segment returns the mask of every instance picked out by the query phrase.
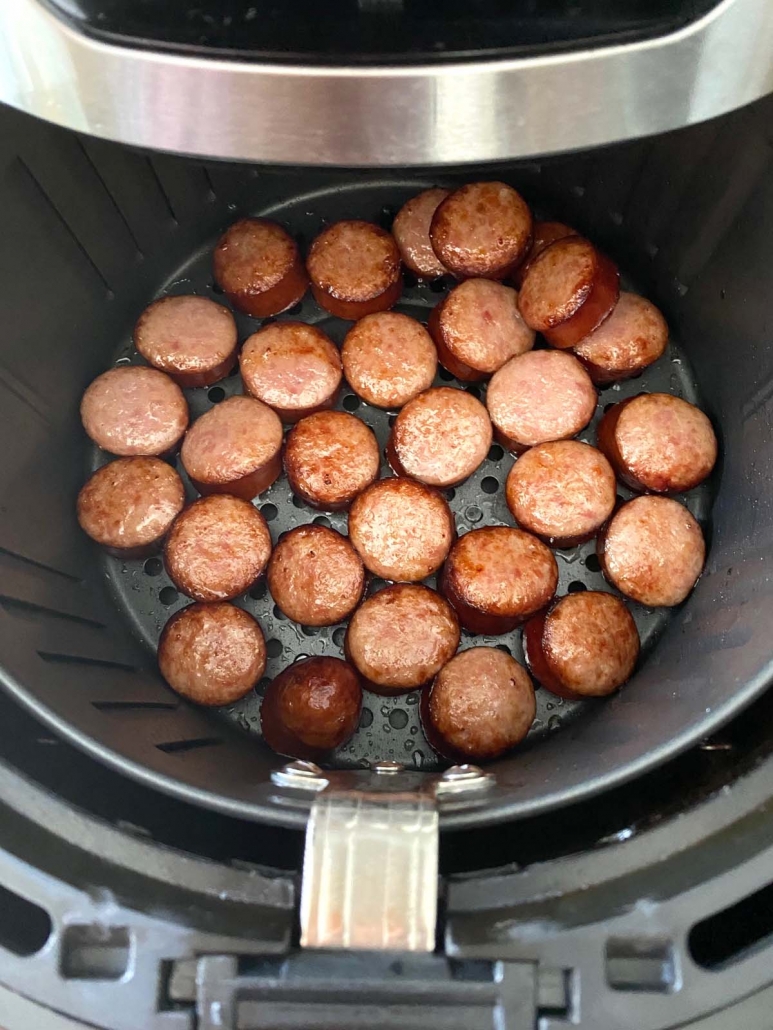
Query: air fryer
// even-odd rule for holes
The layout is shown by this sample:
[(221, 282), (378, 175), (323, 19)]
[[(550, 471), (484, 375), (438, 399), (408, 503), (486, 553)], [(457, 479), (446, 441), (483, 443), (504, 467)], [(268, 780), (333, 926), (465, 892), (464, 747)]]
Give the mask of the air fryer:
[[(420, 819), (440, 817), (441, 861), (467, 876), (518, 860), (521, 827), (542, 827), (538, 861), (590, 846), (575, 813), (626, 811), (643, 789), (648, 826), (692, 803), (689, 755), (728, 724), (747, 726), (734, 750), (754, 735), (740, 713), (763, 695), (771, 677), (771, 508), (769, 300), (767, 286), (771, 224), (769, 99), (722, 114), (768, 89), (769, 70), (760, 57), (730, 84), (728, 67), (712, 68), (716, 90), (694, 53), (691, 80), (647, 81), (648, 103), (624, 105), (619, 93), (659, 69), (647, 56), (666, 27), (686, 62), (689, 17), (664, 27), (656, 4), (617, 40), (584, 23), (582, 45), (599, 58), (599, 96), (616, 92), (609, 109), (571, 120), (548, 90), (567, 39), (499, 56), (504, 62), (534, 61), (535, 94), (521, 93), (527, 122), (489, 82), (474, 104), (475, 78), (433, 80), (439, 107), (425, 107), (428, 76), (394, 62), (376, 101), (364, 61), (360, 109), (329, 63), (314, 65), (302, 93), (261, 53), (275, 106), (247, 110), (244, 79), (208, 93), (226, 49), (255, 48), (232, 32), (181, 38), (179, 24), (152, 24), (150, 5), (137, 5), (135, 22), (122, 21), (117, 5), (65, 4), (62, 39), (50, 44), (52, 79), (41, 88), (8, 82), (1, 111), (3, 164), (0, 185), (3, 335), (1, 350), (0, 654), (8, 725), (24, 739), (60, 741), (67, 759), (53, 781), (44, 747), (8, 746), (12, 764), (54, 796), (106, 819), (113, 795), (135, 813), (170, 812), (166, 845), (204, 852), (214, 867), (238, 857), (240, 835), (254, 836), (262, 868), (299, 867), (301, 834), (323, 794), (390, 792), (392, 782), (419, 799)], [(217, 298), (210, 258), (217, 235), (241, 214), (275, 217), (306, 246), (325, 223), (353, 216), (389, 225), (400, 204), (425, 187), (494, 177), (515, 185), (539, 213), (571, 224), (604, 247), (622, 269), (624, 284), (654, 299), (672, 330), (667, 355), (640, 378), (602, 388), (588, 440), (606, 405), (646, 390), (669, 390), (703, 406), (720, 435), (721, 461), (710, 482), (686, 499), (708, 535), (708, 565), (688, 603), (671, 613), (632, 606), (643, 641), (643, 658), (632, 682), (607, 702), (575, 704), (539, 691), (537, 720), (526, 745), (489, 767), (480, 788), (432, 794), (444, 767), (422, 736), (416, 695), (386, 699), (367, 694), (359, 731), (320, 774), (329, 791), (315, 792), (260, 740), (260, 699), (270, 677), (301, 655), (342, 654), (343, 626), (307, 631), (284, 619), (262, 584), (237, 601), (258, 617), (265, 632), (270, 664), (255, 693), (227, 710), (204, 711), (179, 700), (157, 675), (154, 649), (165, 620), (184, 605), (157, 557), (122, 561), (99, 553), (76, 526), (75, 497), (87, 474), (105, 459), (85, 440), (77, 407), (86, 384), (108, 367), (137, 360), (131, 332), (138, 313), (156, 296), (188, 292)], [(501, 487), (512, 460), (495, 444), (482, 468), (449, 498), (461, 528), (507, 521)], [(687, 975), (645, 915), (608, 962), (607, 988), (612, 969), (658, 967), (651, 989), (665, 1004)], [(283, 477), (256, 500), (274, 534), (315, 519), (345, 531), (346, 517), (299, 507)], [(559, 593), (603, 586), (592, 543), (559, 553)], [(182, 1026), (197, 991), (168, 963), (158, 1028)], [(705, 13), (704, 62), (713, 62), (723, 16), (756, 51), (737, 1)], [(593, 1007), (572, 1009), (572, 981), (559, 974), (553, 1011), (543, 982), (545, 1028), (588, 1019)], [(100, 97), (92, 90), (105, 70), (102, 47), (116, 47), (120, 66), (133, 54), (149, 68)], [(483, 961), (529, 957), (527, 945), (510, 952), (493, 932), (478, 948), (460, 920), (458, 954)], [(424, 318), (447, 286), (408, 280), (398, 310)], [(242, 389), (236, 374), (214, 387), (186, 392), (194, 417)], [(348, 325), (321, 312), (309, 294), (289, 316), (322, 325), (339, 344)], [(390, 420), (345, 390), (338, 405), (372, 424), (383, 448)], [(78, 57), (85, 96), (76, 112), (61, 56)], [(223, 849), (176, 829), (188, 818), (223, 833)], [(309, 951), (318, 958), (317, 981), (351, 975), (352, 968)], [(269, 965), (261, 972), (270, 989), (304, 971)], [(734, 752), (724, 758), (719, 781), (731, 782), (748, 768)], [(759, 47), (772, 24), (762, 5), (749, 4)], [(31, 0), (17, 11), (20, 20), (59, 19), (63, 12), (40, 14)], [(522, 658), (518, 633), (485, 640)], [(189, 82), (201, 106), (198, 124), (179, 92)], [(330, 1007), (306, 1025), (350, 1025)], [(182, 56), (189, 62), (178, 79), (162, 63)], [(238, 314), (241, 339), (261, 323)], [(362, 976), (388, 977), (390, 956)], [(220, 970), (232, 987), (250, 968)], [(128, 1025), (99, 1009), (98, 1026)], [(235, 1026), (275, 1026), (248, 1014)], [(453, 933), (435, 951), (454, 955)], [(293, 59), (311, 43), (293, 38)], [(665, 109), (668, 90), (683, 103)], [(278, 950), (291, 950), (292, 928)]]

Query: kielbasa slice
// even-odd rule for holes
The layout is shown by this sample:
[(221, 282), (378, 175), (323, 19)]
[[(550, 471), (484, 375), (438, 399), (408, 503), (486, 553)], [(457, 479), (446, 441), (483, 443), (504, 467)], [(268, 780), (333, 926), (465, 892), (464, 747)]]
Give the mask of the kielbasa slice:
[(398, 584), (380, 590), (365, 601), (351, 618), (345, 640), (346, 656), (364, 677), (368, 689), (381, 695), (396, 695), (410, 691), (430, 681), (456, 652), (460, 638), (459, 624), (451, 606), (434, 591), (422, 585)]
[(661, 312), (648, 299), (629, 292), (621, 292), (617, 303), (609, 316), (599, 326), (576, 345), (575, 353), (585, 366), (594, 382), (603, 384), (637, 375), (661, 357), (668, 343), (668, 326)]
[(230, 495), (214, 495), (194, 501), (174, 522), (167, 538), (164, 555), (167, 572), (178, 589), (195, 600), (203, 602), (229, 600), (248, 590), (266, 569), (271, 552), (271, 538), (265, 519), (249, 502)]
[(486, 403), (494, 428), (496, 439), (515, 454), (537, 444), (574, 437), (590, 422), (596, 407), (597, 395), (590, 378), (578, 360), (568, 353), (552, 350), (537, 350), (512, 358), (492, 377), (487, 390)]
[(194, 487), (202, 494), (226, 493), (250, 500), (269, 487), (281, 473), (282, 425), (276, 413), (260, 401), (250, 397), (236, 396), (223, 401), (200, 417), (189, 430), (181, 448), (182, 463)]
[(304, 323), (286, 321), (271, 324), (249, 337), (244, 344), (240, 357), (240, 368), (244, 386), (248, 393), (272, 407), (284, 422), (291, 423), (316, 412), (332, 407), (336, 401), (342, 378), (341, 360), (337, 348), (322, 330)]
[(504, 279), (521, 262), (531, 243), (532, 227), (532, 215), (527, 203), (516, 190), (504, 183), (495, 181), (467, 184), (452, 193), (440, 203), (433, 216), (430, 228), (430, 238), (433, 249), (441, 263), (457, 278), (476, 278)]
[(437, 675), (430, 689), (423, 694), (420, 709), (422, 725), (428, 741), (441, 756), (454, 763), (482, 762), (493, 760), (513, 748), (525, 738), (534, 720), (536, 708), (534, 689), (528, 674), (519, 663), (498, 648), (488, 647), (474, 647), (459, 653), (449, 661)]
[(429, 280), (441, 277), (448, 272), (433, 250), (429, 235), (431, 220), (438, 206), (449, 194), (449, 190), (441, 188), (432, 188), (424, 191), (406, 202), (395, 217), (392, 227), (392, 232), (400, 251), (403, 263), (420, 278)]
[(562, 697), (574, 700), (608, 695), (625, 683), (633, 672), (640, 650), (639, 636), (634, 620), (624, 603), (612, 594), (598, 591), (588, 591), (567, 595), (556, 602), (548, 612), (536, 616), (525, 625), (523, 635), (525, 656), (532, 675), (547, 689)]
[(616, 486), (614, 472), (604, 455), (590, 445), (576, 441), (556, 441), (535, 446), (519, 457), (509, 474), (506, 484), (506, 500), (513, 517), (520, 527), (559, 547), (571, 547), (593, 537), (613, 512), (616, 500)]
[(284, 228), (273, 221), (261, 218), (244, 218), (231, 225), (219, 240), (214, 252), (214, 270), (215, 280), (235, 307), (253, 317), (261, 318), (276, 315), (290, 308), (302, 299), (308, 287), (308, 278), (297, 244)]
[(705, 543), (700, 526), (688, 510), (673, 499), (655, 496), (642, 496), (627, 502), (616, 513), (597, 541), (597, 552), (605, 576), (621, 593), (649, 607), (674, 606), (684, 601), (694, 587), (702, 571), (705, 559)]
[(232, 313), (224, 307), (206, 298), (195, 296), (168, 296), (155, 301), (141, 314), (134, 331), (134, 339), (137, 350), (149, 364), (171, 376), (180, 386), (186, 388), (207, 387), (228, 375), (237, 363), (237, 328)]
[(418, 582), (437, 571), (445, 559), (455, 536), (454, 519), (447, 502), (438, 491), (419, 482), (405, 478), (391, 478), (377, 481), (356, 499), (349, 513), (349, 537), (368, 570), (383, 579), (402, 582)]
[(301, 420), (290, 432), (287, 439), (284, 464), (292, 491), (313, 507), (331, 511), (346, 509), (356, 497), (378, 477), (380, 465), (380, 452), (378, 443), (373, 431), (360, 420), (350, 414), (334, 411), (323, 411)]
[(604, 415), (598, 428), (598, 446), (607, 457), (621, 480), (633, 489), (661, 493), (673, 493), (687, 491), (700, 484), (711, 473), (717, 458), (717, 441), (710, 420), (701, 410), (683, 399), (663, 393), (641, 395), (616, 404)]
[(333, 529), (317, 525), (306, 525), (291, 530), (281, 537), (271, 557), (268, 569), (268, 585), (276, 604), (287, 617), (303, 625), (314, 626), (332, 625), (346, 619), (360, 602), (365, 587), (365, 572), (359, 556), (346, 538)]
[(397, 312), (381, 312), (364, 317), (354, 325), (345, 338), (341, 352), (344, 374), (353, 391), (369, 404), (379, 408), (398, 409), (431, 386), (436, 374), (438, 361), (435, 346), (427, 330), (416, 320)]
[(77, 516), (82, 529), (96, 542), (121, 557), (142, 557), (155, 550), (184, 506), (185, 498), (183, 483), (176, 471), (159, 458), (135, 456), (115, 460), (97, 470), (80, 490), (77, 502)]
[(172, 689), (189, 700), (204, 706), (221, 706), (232, 704), (248, 694), (255, 686), (264, 672), (266, 664), (266, 646), (260, 625), (249, 613), (228, 603), (201, 604), (195, 603), (174, 614), (167, 623), (161, 635), (158, 651), (159, 668), (164, 678)]
[(107, 371), (96, 378), (85, 391), (80, 406), (81, 419), (86, 433), (102, 449), (119, 456), (157, 456), (172, 452), (182, 439), (189, 422), (188, 406), (180, 387), (167, 375), (155, 369), (139, 366), (121, 366)]
[(484, 379), (499, 369), (510, 359), (529, 350), (534, 346), (535, 334), (525, 323), (518, 309), (518, 295), (514, 289), (486, 279), (469, 279), (456, 286), (431, 313), (428, 326), (436, 345), (440, 363), (458, 379), (468, 381)]
[(536, 221), (534, 224), (532, 245), (523, 261), (513, 273), (513, 281), (517, 287), (520, 287), (531, 263), (546, 247), (560, 239), (578, 235), (575, 230), (560, 222), (544, 221)]
[(265, 742), (278, 753), (299, 759), (316, 760), (345, 743), (357, 729), (362, 703), (362, 690), (358, 674), (350, 664), (336, 657), (318, 656), (294, 662), (274, 679), (267, 688), (261, 706), (261, 730)]
[(397, 475), (409, 476), (430, 485), (444, 488), (458, 484), (471, 475), (485, 459), (492, 441), (493, 432), (488, 414), (483, 404), (470, 394), (458, 389), (440, 387), (425, 391), (404, 407), (393, 424), (387, 447), (388, 460)]
[(556, 560), (548, 547), (529, 533), (507, 527), (486, 527), (466, 533), (454, 544), (444, 566), (440, 582), (440, 590), (455, 610), (462, 626), (472, 633), (499, 634), (509, 632), (550, 602), (557, 588), (558, 572)]
[(400, 252), (393, 236), (375, 224), (358, 220), (336, 222), (321, 232), (313, 242), (308, 255), (307, 266), (314, 296), (320, 306), (338, 318), (355, 320), (375, 312), (389, 309), (397, 302), (402, 291)]
[(615, 264), (584, 238), (575, 236), (559, 240), (546, 247), (531, 263), (525, 275), (519, 295), (519, 309), (527, 325), (541, 333), (552, 346), (562, 349), (575, 346), (602, 323), (610, 314), (617, 301), (619, 292), (619, 274)]

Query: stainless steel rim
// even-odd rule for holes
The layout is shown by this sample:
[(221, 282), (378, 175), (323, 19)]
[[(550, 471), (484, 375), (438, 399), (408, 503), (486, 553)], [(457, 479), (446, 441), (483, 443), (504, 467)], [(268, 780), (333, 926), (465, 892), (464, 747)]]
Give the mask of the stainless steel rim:
[(600, 145), (693, 124), (739, 107), (773, 90), (773, 6), (766, 0), (725, 0), (704, 17), (676, 33), (638, 43), (520, 59), (389, 67), (328, 67), (244, 62), (117, 47), (83, 36), (44, 9), (38, 0), (0, 0), (0, 101), (74, 130), (138, 146), (206, 157), (307, 165), (378, 166), (452, 165), (503, 160)]

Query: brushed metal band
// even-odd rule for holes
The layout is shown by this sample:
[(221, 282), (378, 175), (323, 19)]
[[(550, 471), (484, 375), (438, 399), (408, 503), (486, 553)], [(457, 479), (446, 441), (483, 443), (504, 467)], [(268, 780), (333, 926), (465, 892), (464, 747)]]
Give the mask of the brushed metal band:
[(41, 6), (39, 0), (0, 0), (0, 101), (74, 130), (138, 146), (199, 156), (272, 163), (351, 166), (437, 166), (503, 160), (589, 147), (660, 132), (704, 120), (745, 104), (773, 90), (773, 5), (767, 0), (725, 0), (704, 17), (674, 34), (636, 43), (518, 59), (376, 67), (290, 65), (196, 57), (109, 45), (83, 36)]

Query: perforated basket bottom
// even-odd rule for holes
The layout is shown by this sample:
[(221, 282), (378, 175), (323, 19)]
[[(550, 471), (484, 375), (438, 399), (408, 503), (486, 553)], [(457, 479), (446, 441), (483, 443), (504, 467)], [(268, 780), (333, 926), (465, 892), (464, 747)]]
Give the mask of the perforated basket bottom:
[[(323, 628), (302, 627), (285, 618), (274, 604), (264, 580), (235, 602), (258, 618), (267, 640), (268, 658), (266, 672), (258, 687), (238, 704), (213, 711), (213, 717), (232, 720), (245, 732), (260, 735), (260, 700), (270, 680), (291, 662), (313, 655), (343, 656), (344, 624)], [(386, 699), (366, 692), (359, 729), (351, 740), (332, 756), (331, 763), (343, 767), (359, 766), (380, 759), (393, 759), (428, 771), (439, 765), (420, 728), (417, 693)], [(249, 212), (277, 218), (307, 244), (326, 223), (345, 217), (382, 221), (418, 190), (416, 183), (393, 182), (337, 188), (292, 200), (272, 210)], [(171, 585), (159, 556), (142, 561), (123, 561), (103, 555), (104, 569), (117, 603), (134, 633), (154, 655), (161, 630), (170, 616), (190, 602)], [(446, 492), (460, 534), (481, 526), (513, 524), (504, 499), (504, 482), (514, 459), (495, 443), (483, 465), (463, 484)], [(602, 389), (592, 423), (578, 438), (595, 444), (597, 422), (609, 404), (642, 392), (670, 392), (699, 404), (693, 373), (677, 343), (672, 340), (664, 357), (638, 378)], [(293, 496), (284, 475), (255, 502), (268, 521), (274, 540), (291, 528), (314, 521), (347, 533), (346, 513), (320, 514)], [(594, 540), (577, 548), (556, 551), (559, 569), (559, 594), (587, 589), (611, 589), (599, 571)], [(523, 750), (581, 717), (586, 706), (604, 702), (567, 702), (537, 688), (537, 715)], [(211, 252), (215, 240), (210, 240), (160, 289), (158, 295), (194, 293), (219, 299), (211, 275)], [(447, 291), (450, 283), (418, 284), (409, 278), (401, 302), (396, 309), (425, 322), (431, 309)], [(308, 294), (302, 302), (283, 316), (319, 325), (340, 345), (351, 324), (327, 315)], [(339, 409), (355, 413), (373, 429), (383, 450), (394, 415), (366, 406), (346, 387), (339, 400)], [(226, 397), (243, 392), (238, 371), (212, 388), (186, 391), (194, 419)], [(649, 609), (629, 603), (642, 640), (643, 662), (666, 626), (670, 611)], [(487, 643), (502, 648), (523, 662), (520, 630), (500, 636), (477, 636), (463, 632), (461, 648)], [(707, 521), (711, 492), (706, 485), (680, 498), (703, 524)], [(117, 349), (108, 342), (105, 351), (119, 364), (141, 361), (132, 346), (130, 330)], [(485, 385), (462, 385), (441, 369), (436, 384), (459, 386), (484, 399)], [(264, 323), (236, 313), (241, 340)], [(89, 456), (92, 470), (109, 459), (95, 448)], [(192, 500), (195, 496), (178, 459), (176, 464)], [(367, 592), (372, 593), (386, 584), (371, 578)], [(384, 459), (381, 475), (391, 474)], [(430, 577), (425, 583), (434, 588), (437, 579)], [(631, 492), (619, 487), (622, 498)]]

